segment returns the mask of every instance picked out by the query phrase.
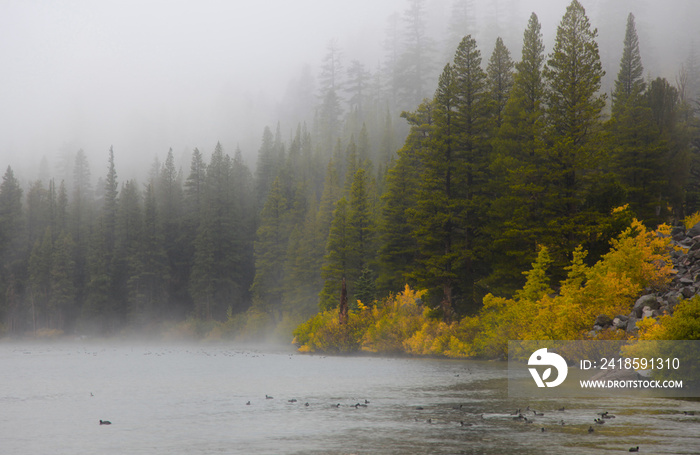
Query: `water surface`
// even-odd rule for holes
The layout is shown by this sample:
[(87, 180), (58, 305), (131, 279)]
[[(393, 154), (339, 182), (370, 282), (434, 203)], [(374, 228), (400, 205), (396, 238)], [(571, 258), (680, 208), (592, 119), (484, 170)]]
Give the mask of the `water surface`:
[[(126, 345), (80, 341), (55, 345), (0, 343), (0, 453), (15, 454), (502, 454), (578, 454), (627, 452), (630, 447), (640, 446), (640, 453), (673, 454), (700, 454), (700, 402), (637, 398), (557, 401), (508, 399), (506, 363), (453, 360), (298, 355), (291, 349), (246, 349), (223, 345)], [(617, 416), (600, 426), (592, 421), (604, 410)], [(512, 414), (518, 407), (533, 423), (513, 419)], [(112, 426), (99, 426), (99, 419), (112, 421)], [(533, 409), (545, 415), (535, 417)]]

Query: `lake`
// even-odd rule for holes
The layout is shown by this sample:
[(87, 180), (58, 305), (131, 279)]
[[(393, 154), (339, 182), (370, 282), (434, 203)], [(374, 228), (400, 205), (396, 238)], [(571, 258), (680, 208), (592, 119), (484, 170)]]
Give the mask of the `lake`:
[[(640, 453), (669, 454), (700, 454), (700, 401), (635, 398), (554, 401), (507, 398), (507, 362), (371, 357), (340, 357), (298, 354), (291, 348), (246, 348), (220, 344), (125, 344), (81, 340), (54, 344), (0, 342), (0, 454), (495, 454), (578, 454), (627, 452), (630, 447), (640, 446)], [(602, 425), (593, 424), (597, 414), (606, 411), (617, 416)], [(518, 408), (535, 423), (513, 420), (513, 412)], [(110, 420), (112, 425), (99, 425), (99, 420)], [(532, 410), (544, 413), (536, 418)]]

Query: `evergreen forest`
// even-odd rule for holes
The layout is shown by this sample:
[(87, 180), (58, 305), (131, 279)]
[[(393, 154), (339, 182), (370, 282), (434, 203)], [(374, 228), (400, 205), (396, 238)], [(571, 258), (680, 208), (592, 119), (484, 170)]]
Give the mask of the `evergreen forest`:
[[(564, 282), (574, 265), (590, 267), (611, 254), (611, 243), (635, 221), (638, 233), (677, 223), (700, 208), (700, 55), (692, 52), (670, 79), (645, 72), (634, 15), (630, 12), (616, 51), (622, 55), (616, 67), (603, 67), (596, 29), (579, 0), (571, 1), (555, 32), (552, 49), (546, 49), (539, 17), (532, 12), (518, 49), (508, 49), (500, 37), (488, 45), (491, 55), (483, 55), (471, 28), (469, 2), (455, 2), (447, 59), (426, 33), (424, 0), (410, 0), (400, 19), (404, 38), (380, 69), (371, 73), (361, 61), (344, 62), (334, 41), (320, 65), (319, 85), (311, 114), (292, 126), (276, 123), (261, 131), (256, 161), (250, 163), (236, 144), (217, 144), (213, 150), (192, 149), (183, 163), (172, 150), (151, 164), (143, 180), (116, 174), (120, 151), (106, 146), (103, 162), (90, 163), (84, 150), (75, 150), (69, 169), (54, 173), (44, 166), (30, 182), (7, 165), (0, 186), (0, 335), (116, 335), (130, 333), (291, 340), (294, 329), (320, 312), (337, 309), (344, 282), (351, 311), (359, 311), (398, 294), (411, 301), (420, 300), (434, 320), (445, 324), (522, 297), (539, 264), (546, 263), (551, 283)], [(602, 87), (605, 72), (615, 75), (612, 87)], [(540, 280), (542, 289), (565, 294), (565, 287), (551, 289)]]

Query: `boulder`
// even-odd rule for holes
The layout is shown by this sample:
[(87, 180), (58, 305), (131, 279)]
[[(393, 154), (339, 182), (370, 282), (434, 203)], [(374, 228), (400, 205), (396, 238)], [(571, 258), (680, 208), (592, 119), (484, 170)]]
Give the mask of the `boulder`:
[(618, 329), (626, 330), (628, 321), (629, 318), (627, 316), (619, 315), (614, 318), (612, 322), (612, 326)]
[(642, 319), (645, 319), (649, 317), (654, 317), (656, 312), (658, 315), (658, 312), (654, 310), (647, 306), (646, 305), (643, 309), (642, 314)]
[(700, 235), (700, 222), (698, 223), (692, 227), (686, 232), (686, 236), (691, 237), (691, 238), (696, 236)]
[(598, 316), (597, 316), (595, 320), (594, 325), (599, 326), (602, 328), (604, 328), (608, 327), (612, 325), (612, 321), (611, 318), (606, 315), (602, 314)]
[(685, 227), (682, 225), (676, 225), (672, 227), (671, 231), (671, 235), (673, 236), (682, 234), (684, 237), (682, 238), (684, 238), (686, 234)]
[(643, 308), (647, 306), (653, 309), (659, 309), (659, 302), (654, 294), (648, 294), (640, 297), (635, 303), (633, 308), (633, 312), (637, 318), (641, 318), (642, 314)]
[(681, 294), (687, 299), (688, 299), (694, 296), (696, 292), (695, 287), (691, 286), (686, 286), (681, 289)]

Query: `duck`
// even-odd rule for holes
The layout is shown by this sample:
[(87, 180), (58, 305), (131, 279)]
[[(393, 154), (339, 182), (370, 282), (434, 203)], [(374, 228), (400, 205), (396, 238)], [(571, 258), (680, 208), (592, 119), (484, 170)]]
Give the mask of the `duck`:
[(602, 419), (597, 418), (593, 420), (595, 421), (594, 422), (598, 424), (603, 424), (606, 422)]
[(589, 434), (594, 432), (595, 431), (593, 427), (591, 426), (589, 426), (588, 432)]
[(251, 403), (252, 402), (248, 401), (247, 400), (246, 405), (251, 405)]
[(639, 452), (639, 446), (635, 446), (637, 447), (633, 447), (629, 449), (629, 452)]
[(102, 421), (104, 420), (99, 420), (99, 424), (102, 425), (111, 425), (111, 422), (106, 420)]
[(287, 401), (290, 403), (296, 403), (297, 401), (297, 399), (293, 398)]
[(562, 407), (557, 410), (559, 411), (563, 411), (561, 412), (565, 411), (565, 407)]
[(693, 416), (695, 415), (695, 411), (683, 411), (684, 415)]
[(541, 429), (541, 432), (546, 432), (546, 430), (543, 426)]
[(544, 413), (540, 412), (538, 414), (538, 412), (533, 410), (533, 414), (536, 416), (544, 416)]
[(272, 399), (275, 398), (266, 394), (265, 397), (267, 399)]

